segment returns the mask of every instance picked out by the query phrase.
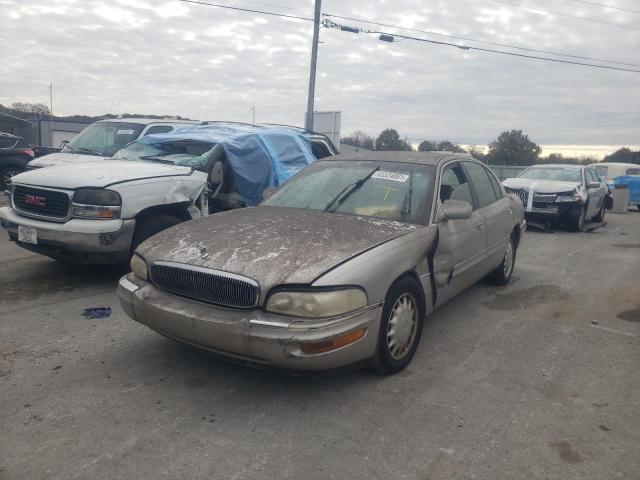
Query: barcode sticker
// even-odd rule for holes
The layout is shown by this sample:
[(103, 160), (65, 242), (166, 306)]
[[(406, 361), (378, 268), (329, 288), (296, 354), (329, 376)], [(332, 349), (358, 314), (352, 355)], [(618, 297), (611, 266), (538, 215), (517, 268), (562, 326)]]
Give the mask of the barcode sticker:
[(119, 129), (121, 130), (117, 130), (116, 134), (119, 135), (130, 135), (135, 133), (133, 129)]
[(384, 180), (389, 180), (404, 183), (409, 179), (409, 175), (401, 173), (386, 171), (381, 170), (374, 173), (371, 178), (374, 178)]

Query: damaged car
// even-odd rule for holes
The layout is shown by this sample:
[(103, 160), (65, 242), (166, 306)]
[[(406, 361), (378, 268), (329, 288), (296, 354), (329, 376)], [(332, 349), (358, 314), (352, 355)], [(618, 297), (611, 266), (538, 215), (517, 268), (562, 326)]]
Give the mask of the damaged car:
[(0, 208), (0, 225), (8, 232), (9, 238), (22, 248), (69, 263), (109, 264), (127, 262), (135, 248), (144, 240), (165, 229), (182, 222), (208, 216), (211, 211), (220, 211), (255, 205), (261, 200), (263, 190), (282, 183), (292, 175), (315, 160), (308, 140), (295, 130), (283, 128), (252, 128), (218, 124), (193, 126), (170, 132), (145, 136), (128, 145), (113, 158), (95, 162), (56, 166), (29, 171), (13, 177), (10, 192), (10, 206)]
[(410, 363), (420, 342), (425, 316), (485, 276), (498, 286), (508, 284), (514, 270), (517, 250), (525, 224), (520, 200), (506, 193), (493, 173), (469, 155), (438, 152), (368, 152), (340, 155), (317, 161), (290, 179), (255, 208), (227, 211), (168, 229), (139, 245), (131, 260), (132, 273), (121, 278), (117, 289), (123, 309), (130, 317), (161, 334), (213, 354), (254, 365), (299, 370), (325, 370), (361, 362), (384, 374), (396, 373)]
[(573, 231), (582, 231), (587, 221), (603, 222), (606, 209), (610, 209), (612, 205), (612, 200), (608, 186), (600, 177), (594, 168), (586, 166), (574, 165), (556, 164), (552, 165), (536, 165), (528, 168), (517, 177), (502, 181), (506, 191), (519, 197), (524, 207), (527, 220), (545, 225), (556, 223), (565, 225)]

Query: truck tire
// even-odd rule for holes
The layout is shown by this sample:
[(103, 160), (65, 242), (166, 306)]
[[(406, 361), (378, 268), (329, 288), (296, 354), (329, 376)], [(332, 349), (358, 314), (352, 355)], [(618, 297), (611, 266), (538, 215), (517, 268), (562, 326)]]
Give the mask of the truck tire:
[(15, 165), (10, 165), (4, 167), (0, 169), (0, 191), (3, 191), (9, 187), (12, 177), (16, 175), (25, 171), (25, 168), (20, 167)]
[(595, 222), (599, 222), (600, 223), (604, 221), (605, 213), (605, 202), (604, 200), (599, 211), (597, 215), (591, 219)]
[(568, 225), (571, 230), (577, 232), (583, 231), (585, 222), (586, 211), (585, 206), (581, 206), (576, 208), (572, 208), (568, 213)]
[(147, 239), (156, 234), (164, 230), (182, 222), (179, 218), (169, 215), (160, 214), (160, 215), (147, 216), (137, 221), (134, 233), (132, 244), (131, 253), (133, 253), (138, 246)]

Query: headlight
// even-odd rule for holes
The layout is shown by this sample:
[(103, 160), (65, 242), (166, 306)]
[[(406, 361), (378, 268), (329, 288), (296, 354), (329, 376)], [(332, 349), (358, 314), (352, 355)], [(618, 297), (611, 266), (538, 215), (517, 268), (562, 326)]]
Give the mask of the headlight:
[(557, 196), (555, 201), (558, 202), (577, 202), (581, 201), (581, 197), (576, 195), (561, 195)]
[(97, 189), (80, 189), (75, 192), (73, 199), (73, 216), (77, 218), (110, 219), (120, 218), (121, 204), (121, 196), (116, 192), (111, 190)]
[(319, 290), (315, 291), (278, 291), (270, 296), (265, 307), (267, 311), (288, 315), (310, 318), (317, 318), (328, 317), (348, 313), (367, 306), (367, 297), (363, 290), (355, 288), (326, 291)]
[(148, 281), (147, 265), (144, 259), (137, 254), (133, 254), (130, 261), (130, 265), (131, 269), (135, 276), (145, 281)]

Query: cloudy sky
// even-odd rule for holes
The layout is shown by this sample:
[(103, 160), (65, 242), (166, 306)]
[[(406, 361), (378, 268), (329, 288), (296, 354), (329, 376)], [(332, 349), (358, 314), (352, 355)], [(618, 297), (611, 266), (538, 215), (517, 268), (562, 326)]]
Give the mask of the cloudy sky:
[[(7, 105), (17, 101), (48, 103), (48, 83), (54, 83), (54, 113), (59, 114), (145, 113), (183, 115), (193, 118), (250, 121), (253, 105), (259, 122), (302, 124), (306, 102), (312, 23), (166, 0), (0, 0), (2, 71), (0, 78), (0, 103)], [(413, 139), (447, 139), (466, 144), (487, 144), (505, 129), (522, 129), (536, 142), (546, 145), (571, 145), (578, 149), (601, 145), (640, 145), (640, 73), (598, 69), (525, 59), (406, 40), (394, 43), (380, 42), (375, 34), (356, 34), (322, 28), (315, 109), (343, 111), (343, 135), (359, 129), (374, 135), (390, 126)], [(492, 0), (322, 0), (322, 12), (410, 28), (506, 44), (628, 63), (637, 66), (598, 62), (607, 65), (640, 70), (640, 14), (604, 8), (576, 0), (512, 0), (506, 1), (593, 19), (598, 22), (530, 10)], [(313, 15), (313, 0), (202, 0), (220, 4), (308, 17)], [(344, 24), (487, 48), (495, 47), (388, 27), (334, 19)], [(596, 3), (640, 11), (639, 0), (591, 0)]]

